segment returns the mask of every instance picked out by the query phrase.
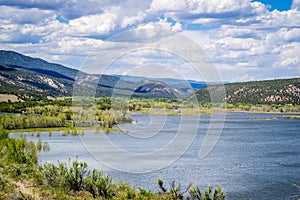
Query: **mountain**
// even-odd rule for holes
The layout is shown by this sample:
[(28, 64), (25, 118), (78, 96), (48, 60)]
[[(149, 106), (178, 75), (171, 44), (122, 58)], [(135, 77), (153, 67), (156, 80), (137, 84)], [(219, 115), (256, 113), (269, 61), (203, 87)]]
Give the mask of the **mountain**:
[[(20, 99), (42, 99), (51, 98), (59, 96), (84, 95), (106, 96), (117, 95), (124, 95), (136, 97), (158, 98), (163, 97), (185, 97), (188, 95), (196, 95), (199, 101), (208, 102), (210, 101), (209, 91), (218, 91), (222, 85), (215, 83), (206, 83), (201, 81), (173, 79), (171, 78), (153, 78), (117, 75), (108, 75), (90, 74), (58, 64), (48, 62), (39, 58), (33, 58), (16, 52), (0, 50), (0, 94), (11, 94)], [(271, 104), (289, 104), (300, 105), (300, 78), (293, 79), (285, 79), (245, 82), (224, 84), (226, 92), (225, 99), (228, 103)], [(198, 91), (194, 94), (197, 89)]]
[(0, 50), (0, 63), (1, 65), (13, 68), (22, 68), (31, 71), (38, 72), (39, 74), (39, 70), (44, 75), (43, 71), (49, 74), (53, 73), (53, 75), (57, 74), (59, 76), (63, 75), (64, 76), (74, 80), (78, 73), (81, 73), (86, 74), (78, 70), (63, 66), (63, 65), (52, 63), (50, 63), (42, 59), (38, 58), (34, 58), (12, 51), (8, 51)]
[(169, 87), (175, 87), (186, 92), (191, 94), (194, 93), (194, 90), (202, 89), (208, 85), (214, 84), (216, 83), (207, 83), (203, 81), (187, 80), (171, 78), (151, 78), (147, 77), (139, 76), (121, 75), (113, 74), (111, 75), (122, 79), (137, 83), (143, 81), (147, 80), (154, 81), (158, 81), (166, 83)]
[(138, 83), (139, 86), (134, 91), (135, 94), (144, 94), (144, 96), (153, 97), (183, 97), (185, 94), (182, 90), (178, 89), (177, 88), (168, 86), (167, 84), (161, 81), (148, 80), (144, 80)]
[[(291, 79), (283, 79), (271, 80), (257, 81), (234, 83), (226, 84), (224, 85), (226, 93), (225, 95), (225, 99), (227, 103), (233, 103), (256, 104), (276, 104), (285, 105), (289, 104), (296, 105), (300, 105), (300, 78), (293, 78)], [(218, 91), (222, 85), (212, 85), (214, 86), (209, 86), (196, 92), (196, 96), (200, 102), (210, 102), (210, 98), (209, 91)]]
[(70, 95), (72, 90), (73, 82), (68, 80), (61, 79), (57, 79), (52, 77), (31, 72), (22, 70), (23, 69), (8, 68), (1, 65), (0, 68), (0, 94), (12, 94), (16, 96), (20, 99), (46, 99), (52, 98), (55, 96), (61, 96)]
[[(137, 77), (125, 78), (118, 76), (94, 74), (90, 74), (58, 64), (48, 62), (39, 58), (29, 57), (13, 51), (8, 51), (0, 50), (0, 94), (14, 94), (20, 99), (37, 99), (52, 98), (57, 96), (86, 95), (106, 96), (117, 95), (128, 95), (136, 97), (173, 97), (178, 96), (183, 97), (191, 94), (195, 91), (183, 80), (171, 79), (157, 80), (144, 77)], [(205, 86), (204, 83), (195, 82), (193, 86), (198, 87)]]

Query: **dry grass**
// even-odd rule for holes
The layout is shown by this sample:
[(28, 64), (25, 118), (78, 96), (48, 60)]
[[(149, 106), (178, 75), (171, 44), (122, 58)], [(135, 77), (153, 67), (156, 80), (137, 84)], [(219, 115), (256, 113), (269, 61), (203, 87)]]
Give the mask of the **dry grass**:
[(19, 101), (18, 97), (16, 95), (8, 94), (0, 94), (0, 102), (6, 101), (6, 102), (10, 100), (12, 102), (14, 102)]

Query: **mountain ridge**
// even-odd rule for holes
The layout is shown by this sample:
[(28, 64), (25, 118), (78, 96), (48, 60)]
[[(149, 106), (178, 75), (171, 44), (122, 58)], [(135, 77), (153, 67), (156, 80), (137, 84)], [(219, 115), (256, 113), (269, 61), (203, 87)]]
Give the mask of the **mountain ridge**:
[[(77, 91), (76, 95), (93, 95), (93, 91), (95, 96), (110, 96), (114, 93), (129, 95), (132, 95), (136, 97), (175, 97), (175, 93), (181, 96), (186, 96), (195, 91), (187, 91), (186, 88), (179, 88), (175, 85), (161, 84), (160, 81), (152, 80), (151, 86), (143, 86), (151, 89), (147, 90), (139, 90), (138, 88), (142, 86), (140, 81), (134, 82), (119, 77), (103, 74), (89, 74), (76, 69), (69, 68), (59, 64), (49, 62), (39, 58), (35, 58), (21, 54), (17, 52), (11, 51), (0, 50), (0, 92), (18, 95), (20, 99), (26, 99), (26, 97), (40, 99), (45, 97), (68, 96), (73, 95), (73, 87)], [(59, 88), (56, 84), (66, 86), (63, 88)], [(24, 95), (19, 95), (20, 92)]]
[(40, 69), (49, 70), (54, 71), (58, 73), (63, 74), (72, 78), (75, 79), (75, 78), (79, 72), (86, 74), (86, 73), (80, 71), (60, 64), (54, 63), (49, 62), (40, 58), (36, 58), (24, 55), (18, 52), (12, 51), (0, 50), (0, 62), (1, 64), (9, 67), (10, 65), (14, 66), (13, 65), (22, 67), (27, 68), (36, 68)]
[(168, 78), (156, 78), (138, 77), (122, 75), (90, 74), (58, 64), (48, 62), (39, 58), (34, 58), (12, 51), (0, 50), (0, 94), (12, 94), (23, 100), (28, 99), (37, 99), (54, 98), (58, 96), (70, 96), (74, 95), (74, 87), (79, 95), (111, 96), (117, 94), (136, 97), (159, 98), (181, 98), (196, 95), (200, 102), (210, 102), (209, 90), (216, 90), (224, 86), (226, 91), (225, 100), (229, 103), (274, 104), (287, 104), (300, 105), (300, 78), (279, 79), (222, 84), (216, 83), (207, 83), (199, 81)]

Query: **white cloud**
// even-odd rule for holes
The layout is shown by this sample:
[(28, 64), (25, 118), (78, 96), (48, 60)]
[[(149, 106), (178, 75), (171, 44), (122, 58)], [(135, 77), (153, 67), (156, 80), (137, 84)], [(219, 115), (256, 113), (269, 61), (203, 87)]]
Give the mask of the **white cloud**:
[(108, 34), (113, 30), (115, 29), (117, 20), (117, 13), (120, 8), (116, 7), (112, 7), (112, 8), (108, 10), (101, 14), (90, 15), (81, 17), (77, 19), (72, 20), (69, 22), (69, 26), (67, 30), (66, 31), (71, 34), (80, 36), (81, 35), (89, 36), (90, 35), (101, 35)]
[(0, 19), (4, 19), (8, 21), (13, 24), (37, 24), (41, 23), (46, 20), (50, 18), (55, 18), (55, 16), (54, 12), (46, 10), (41, 10), (34, 8), (22, 9), (11, 7), (5, 6), (1, 6), (0, 4), (0, 10), (1, 16), (0, 14)]
[(187, 8), (188, 8), (187, 2), (185, 1), (173, 0), (175, 1), (161, 0), (153, 0), (151, 4), (150, 11), (154, 12), (163, 11), (178, 11), (183, 10)]
[[(300, 0), (294, 0), (291, 10), (281, 12), (277, 10), (271, 12), (261, 3), (248, 0), (216, 0), (212, 1), (202, 0), (155, 0), (151, 1), (129, 0), (123, 1), (119, 0), (113, 1), (105, 0), (101, 1), (91, 0), (64, 1), (58, 0), (50, 3), (40, 0), (0, 0), (0, 25), (0, 40), (2, 48), (19, 51), (34, 56), (69, 65), (78, 67), (87, 55), (92, 52), (96, 52), (97, 57), (101, 56), (100, 60), (104, 65), (115, 56), (125, 52), (132, 47), (137, 48), (149, 43), (155, 43), (161, 38), (165, 38), (158, 47), (180, 49), (184, 47), (180, 41), (176, 41), (170, 44), (162, 42), (175, 32), (182, 32), (203, 48), (222, 74), (227, 80), (241, 80), (253, 78), (261, 79), (271, 76), (292, 76), (299, 75), (300, 29)], [(142, 54), (129, 57), (120, 61), (120, 66), (134, 66), (133, 62), (139, 64), (150, 62), (152, 54)], [(172, 65), (177, 64), (185, 75), (192, 72), (182, 63), (176, 63), (166, 56), (155, 57), (159, 63)], [(191, 41), (191, 48), (181, 49), (183, 54), (194, 54), (195, 49)], [(132, 35), (121, 32), (137, 28), (139, 35)], [(58, 15), (67, 20), (68, 24), (61, 23), (55, 19)], [(195, 30), (191, 31), (193, 25), (201, 25)], [(102, 41), (111, 36), (115, 36), (108, 41)], [(152, 31), (148, 29), (163, 31)]]
[(237, 81), (245, 82), (243, 81), (248, 82), (246, 81), (251, 81), (255, 80), (255, 77), (254, 76), (250, 76), (246, 74), (241, 76), (240, 75), (237, 79)]
[(231, 21), (234, 19), (238, 19), (242, 17), (247, 17), (260, 14), (267, 12), (266, 7), (262, 4), (257, 2), (253, 2), (246, 0), (216, 0), (212, 1), (200, 0), (195, 1), (183, 0), (176, 0), (172, 1), (164, 0), (153, 0), (149, 12), (155, 13), (160, 12), (167, 16), (171, 17), (177, 20), (182, 21), (188, 20), (194, 23), (206, 24), (211, 25), (211, 23), (218, 24)]
[(278, 37), (278, 39), (284, 39), (282, 40), (288, 42), (292, 42), (296, 41), (300, 42), (300, 27), (298, 28), (283, 28), (277, 31), (276, 33)]
[(292, 8), (298, 10), (300, 10), (300, 0), (293, 0), (292, 4)]
[(299, 76), (300, 56), (299, 52), (300, 38), (300, 20), (297, 21), (300, 11), (290, 10), (289, 11), (279, 12), (280, 11), (267, 12), (262, 15), (250, 17), (246, 21), (250, 23), (240, 25), (239, 23), (225, 24), (216, 29), (199, 32), (194, 31), (193, 38), (207, 51), (223, 77), (227, 80), (234, 80), (238, 81), (252, 78), (261, 79)]
[(178, 32), (183, 30), (181, 23), (177, 22), (175, 24), (171, 24), (173, 23), (167, 21), (167, 18), (161, 19), (162, 18), (158, 18), (157, 21), (147, 23), (143, 24), (141, 24), (136, 28), (141, 29), (159, 29), (171, 31)]
[(299, 54), (300, 50), (300, 43), (290, 43), (292, 44), (283, 45), (281, 48), (280, 54), (273, 66), (275, 68), (281, 68), (291, 70), (296, 70), (295, 73), (298, 73), (299, 76), (300, 68), (300, 58)]
[(181, 74), (176, 71), (176, 69), (166, 66), (168, 65), (154, 64), (143, 64), (145, 65), (140, 65), (136, 66), (130, 70), (129, 70), (122, 75), (139, 76), (143, 76), (155, 78), (173, 78), (180, 77)]
[(135, 16), (125, 16), (122, 22), (121, 23), (121, 28), (125, 28), (129, 26), (136, 25), (136, 24), (141, 22), (145, 19), (146, 15), (144, 12), (140, 12)]
[(181, 11), (187, 12), (193, 14), (216, 14), (221, 13), (240, 12), (249, 11), (247, 10), (252, 7), (250, 1), (246, 1), (240, 0), (238, 2), (233, 0), (218, 0), (210, 1), (200, 0), (196, 1), (180, 0), (175, 0), (171, 2), (167, 0), (154, 0), (151, 4), (151, 11), (155, 12), (160, 11)]

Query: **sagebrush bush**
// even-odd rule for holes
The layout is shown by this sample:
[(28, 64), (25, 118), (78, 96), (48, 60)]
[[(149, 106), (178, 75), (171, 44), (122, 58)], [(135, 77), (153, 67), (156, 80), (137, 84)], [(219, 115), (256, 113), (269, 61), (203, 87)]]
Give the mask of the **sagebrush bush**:
[(95, 197), (99, 197), (101, 196), (107, 198), (111, 198), (114, 194), (113, 189), (112, 178), (109, 176), (103, 174), (100, 170), (95, 170), (95, 169), (86, 177), (84, 182), (85, 184), (85, 189), (90, 192), (93, 196), (95, 199)]
[(67, 171), (66, 165), (63, 163), (59, 163), (58, 166), (54, 165), (53, 163), (49, 163), (47, 162), (42, 166), (42, 170), (41, 170), (47, 182), (50, 186), (55, 187), (64, 188), (66, 185), (66, 178), (65, 178)]
[(2, 140), (8, 138), (8, 131), (4, 129), (2, 125), (0, 125), (0, 140)]
[(67, 170), (66, 177), (66, 179), (70, 189), (75, 191), (79, 191), (82, 189), (83, 189), (84, 182), (83, 177), (84, 179), (84, 175), (87, 171), (87, 163), (85, 162), (80, 162), (76, 160), (75, 160)]
[(56, 166), (52, 163), (45, 163), (43, 167), (42, 168), (43, 173), (48, 184), (53, 187), (58, 187), (63, 188), (67, 190), (79, 191), (83, 189), (84, 189), (84, 176), (87, 171), (87, 163), (85, 162), (80, 162), (76, 160), (71, 163), (69, 167), (67, 167), (66, 163), (63, 163), (59, 162), (58, 166)]
[(26, 138), (18, 139), (11, 138), (8, 138), (0, 140), (0, 150), (1, 148), (0, 154), (0, 158), (5, 161), (9, 163), (24, 164), (32, 165), (37, 164), (37, 154), (35, 144), (31, 141), (27, 142)]
[(204, 196), (202, 196), (200, 189), (198, 186), (192, 187), (192, 184), (189, 184), (183, 191), (181, 188), (181, 184), (179, 183), (176, 184), (174, 180), (170, 185), (169, 191), (164, 185), (164, 183), (162, 179), (158, 179), (158, 186), (160, 190), (160, 194), (164, 194), (168, 199), (177, 200), (187, 199), (196, 200), (225, 200), (225, 194), (220, 186), (216, 186), (212, 192), (212, 189), (210, 185), (204, 192)]

